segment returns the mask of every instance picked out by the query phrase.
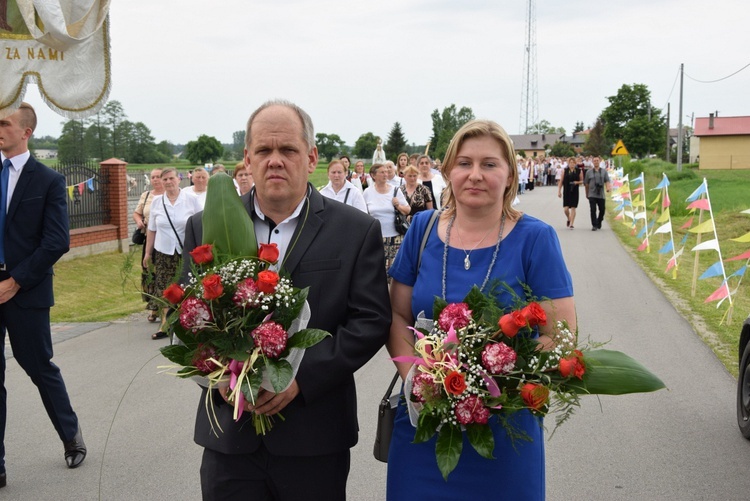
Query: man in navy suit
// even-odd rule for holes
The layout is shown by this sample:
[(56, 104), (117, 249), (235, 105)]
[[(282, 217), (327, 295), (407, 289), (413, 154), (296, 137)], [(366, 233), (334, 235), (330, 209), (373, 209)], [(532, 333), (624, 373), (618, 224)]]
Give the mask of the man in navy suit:
[[(256, 186), (241, 198), (253, 220), (258, 242), (278, 244), (280, 252), (279, 260), (297, 288), (309, 287), (308, 302), (312, 311), (308, 327), (329, 331), (333, 335), (307, 350), (290, 388), (278, 394), (263, 390), (250, 410), (270, 416), (283, 415), (265, 436), (256, 436), (249, 411), (236, 423), (232, 418), (232, 408), (217, 391), (207, 410), (205, 390), (198, 407), (194, 438), (204, 449), (201, 473), (203, 500), (344, 501), (352, 447), (357, 443), (358, 429), (354, 372), (367, 362), (386, 342), (392, 317), (384, 265), (384, 252), (379, 221), (356, 209), (324, 197), (307, 182), (319, 159), (310, 115), (288, 101), (271, 101), (262, 106), (249, 117), (246, 133), (245, 164), (251, 170)], [(202, 212), (188, 219), (183, 258), (189, 270), (190, 251), (202, 242)], [(208, 413), (219, 422), (222, 431), (212, 429)]]
[(0, 361), (0, 488), (6, 485), (4, 437), (7, 411), (5, 381), (5, 334), (7, 330), (14, 357), (38, 388), (45, 408), (64, 446), (64, 457), (69, 468), (76, 468), (83, 462), (86, 452), (77, 417), (73, 410), (59, 369), (51, 360), (53, 354), (50, 326), (50, 308), (53, 304), (52, 267), (69, 248), (69, 231), (66, 195), (65, 178), (32, 158), (28, 149), (28, 141), (36, 126), (36, 114), (30, 105), (22, 103), (18, 110), (9, 116), (0, 120), (0, 212), (0, 281), (0, 345), (3, 351)]

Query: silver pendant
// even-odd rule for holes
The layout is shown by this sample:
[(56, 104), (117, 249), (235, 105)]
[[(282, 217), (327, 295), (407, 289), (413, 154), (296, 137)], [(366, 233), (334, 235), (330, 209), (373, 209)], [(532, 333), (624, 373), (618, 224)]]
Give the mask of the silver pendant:
[(469, 271), (471, 264), (470, 259), (468, 254), (467, 254), (464, 260), (464, 266), (465, 270)]

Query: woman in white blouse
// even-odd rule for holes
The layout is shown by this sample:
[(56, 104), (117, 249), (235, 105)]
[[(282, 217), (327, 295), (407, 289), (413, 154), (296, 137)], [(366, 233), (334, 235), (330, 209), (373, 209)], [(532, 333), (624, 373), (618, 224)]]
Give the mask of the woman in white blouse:
[(346, 180), (347, 170), (344, 164), (341, 160), (334, 160), (329, 163), (327, 170), (329, 183), (319, 191), (325, 197), (338, 201), (356, 208), (366, 213), (368, 212), (361, 190), (356, 187), (350, 182)]
[(193, 196), (198, 199), (202, 211), (205, 205), (207, 190), (207, 185), (209, 178), (207, 171), (202, 167), (194, 169), (192, 176), (193, 185), (184, 189), (185, 192)]
[(387, 180), (386, 167), (380, 164), (374, 164), (370, 170), (370, 174), (375, 184), (364, 191), (364, 198), (369, 214), (380, 222), (385, 254), (386, 269), (388, 269), (399, 248), (401, 238), (395, 227), (395, 209), (405, 215), (410, 214), (410, 207), (402, 191), (388, 184)]
[(417, 165), (419, 172), (419, 182), (429, 188), (432, 192), (434, 204), (434, 208), (438, 210), (442, 208), (442, 194), (446, 185), (441, 173), (435, 173), (432, 168), (432, 163), (428, 155), (422, 155), (418, 158)]
[[(173, 280), (180, 266), (185, 230), (186, 221), (192, 215), (203, 210), (197, 198), (179, 187), (179, 178), (175, 168), (167, 168), (162, 170), (161, 178), (165, 193), (153, 198), (148, 226), (145, 256), (142, 263), (144, 267), (149, 267), (153, 250), (153, 262), (155, 277), (155, 287), (154, 296), (160, 297)], [(161, 314), (161, 323), (159, 331), (152, 335), (152, 339), (161, 339), (167, 336), (165, 329), (167, 309), (163, 308)]]

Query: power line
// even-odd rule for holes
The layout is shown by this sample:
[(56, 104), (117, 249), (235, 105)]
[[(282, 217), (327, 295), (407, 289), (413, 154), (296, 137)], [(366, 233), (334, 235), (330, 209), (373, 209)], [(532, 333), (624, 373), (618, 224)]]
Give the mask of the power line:
[(731, 74), (722, 78), (716, 79), (717, 80), (705, 81), (696, 79), (685, 73), (685, 77), (686, 76), (692, 80), (699, 83), (715, 83), (729, 78), (739, 73), (750, 66), (750, 62), (748, 64)]
[(680, 69), (678, 68), (675, 78), (674, 82), (664, 106), (661, 109), (662, 113), (663, 112), (670, 100), (676, 84), (680, 74)]

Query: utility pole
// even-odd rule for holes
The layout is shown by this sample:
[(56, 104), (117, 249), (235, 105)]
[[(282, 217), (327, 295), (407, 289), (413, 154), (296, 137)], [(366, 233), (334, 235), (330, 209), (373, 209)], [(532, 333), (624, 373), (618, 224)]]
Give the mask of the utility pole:
[[(522, 76), (522, 88), (520, 122), (519, 127), (520, 129), (519, 134), (526, 134), (530, 126), (538, 125), (539, 121), (538, 114), (537, 60), (536, 53), (536, 27), (535, 0), (528, 0), (527, 5), (527, 17), (525, 39), (525, 45), (524, 64)], [(538, 130), (532, 132), (540, 133)]]
[(670, 162), (670, 109), (671, 103), (667, 102), (667, 117), (666, 121), (667, 125), (666, 142), (666, 157), (665, 155), (666, 162)]
[(678, 173), (682, 171), (682, 156), (683, 134), (683, 85), (684, 67), (684, 63), (681, 63), (680, 70), (680, 84), (679, 107), (678, 131), (677, 154), (677, 160), (676, 164)]

